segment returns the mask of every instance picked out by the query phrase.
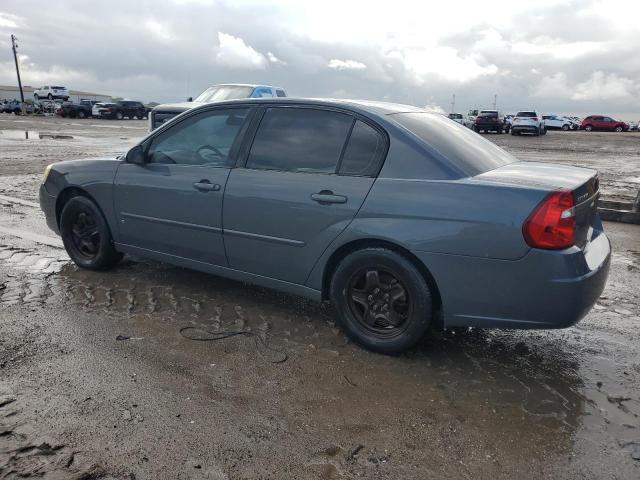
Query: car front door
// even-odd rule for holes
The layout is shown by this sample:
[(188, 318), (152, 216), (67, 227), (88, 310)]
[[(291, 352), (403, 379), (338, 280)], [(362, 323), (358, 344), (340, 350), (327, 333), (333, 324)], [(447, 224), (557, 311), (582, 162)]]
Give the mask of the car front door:
[(222, 205), (224, 190), (231, 166), (235, 164), (238, 140), (249, 111), (245, 107), (227, 108), (209, 110), (192, 115), (151, 137), (144, 145), (146, 162), (142, 164), (124, 163), (119, 167), (115, 180), (114, 191), (114, 202), (119, 222), (118, 242), (134, 247), (210, 264), (223, 266), (227, 265), (222, 236)]
[(298, 284), (304, 284), (314, 264), (330, 243), (344, 230), (354, 217), (368, 193), (386, 153), (387, 135), (375, 127), (346, 113), (315, 108), (283, 106), (266, 108), (258, 126), (249, 151), (245, 153), (240, 167), (232, 170), (227, 185), (223, 211), (225, 245), (230, 268)]

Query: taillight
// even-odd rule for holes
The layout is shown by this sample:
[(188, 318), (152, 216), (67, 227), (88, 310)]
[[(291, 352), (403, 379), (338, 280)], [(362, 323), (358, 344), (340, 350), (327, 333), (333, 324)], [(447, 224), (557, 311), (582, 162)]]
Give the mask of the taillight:
[(523, 234), (527, 244), (534, 248), (551, 249), (563, 249), (574, 245), (575, 229), (575, 206), (573, 194), (570, 190), (559, 190), (551, 193), (540, 203), (523, 224)]
[(476, 117), (475, 121), (473, 122), (477, 124), (478, 123), (480, 123), (480, 117)]

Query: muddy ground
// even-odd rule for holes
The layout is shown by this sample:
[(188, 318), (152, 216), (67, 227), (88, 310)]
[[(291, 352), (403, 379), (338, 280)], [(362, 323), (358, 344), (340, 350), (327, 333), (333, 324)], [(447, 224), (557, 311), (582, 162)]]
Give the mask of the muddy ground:
[[(578, 326), (562, 331), (462, 331), (435, 333), (414, 351), (396, 358), (370, 354), (349, 343), (335, 325), (331, 308), (267, 290), (146, 260), (128, 257), (116, 271), (101, 273), (81, 271), (71, 264), (54, 233), (48, 231), (38, 207), (36, 189), (43, 166), (52, 161), (122, 152), (144, 134), (147, 122), (21, 118), (0, 114), (0, 294), (0, 478), (90, 479), (396, 478), (640, 479), (640, 226), (606, 223), (614, 250), (609, 285), (591, 313)], [(606, 192), (629, 198), (640, 173), (639, 134), (550, 133), (544, 138), (493, 136), (488, 137), (527, 160), (553, 160), (600, 167)], [(245, 331), (252, 334), (207, 342), (204, 330)], [(28, 141), (5, 130), (32, 131)], [(54, 133), (75, 138), (40, 138), (39, 133)]]

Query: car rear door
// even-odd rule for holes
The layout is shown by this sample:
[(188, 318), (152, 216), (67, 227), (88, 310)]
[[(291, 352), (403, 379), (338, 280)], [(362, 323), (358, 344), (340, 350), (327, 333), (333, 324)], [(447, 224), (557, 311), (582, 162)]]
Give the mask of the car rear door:
[(225, 246), (230, 268), (303, 285), (314, 264), (327, 247), (353, 219), (372, 186), (387, 149), (387, 135), (374, 126), (347, 113), (317, 107), (279, 106), (265, 109), (249, 150), (239, 168), (233, 169), (228, 180), (223, 209)]
[(224, 190), (231, 167), (235, 164), (238, 142), (249, 111), (248, 107), (213, 109), (191, 115), (160, 132), (145, 143), (147, 163), (142, 164), (122, 163), (116, 175), (114, 189), (114, 201), (118, 222), (118, 242), (145, 250), (210, 264), (223, 266), (227, 265), (222, 236), (222, 206)]

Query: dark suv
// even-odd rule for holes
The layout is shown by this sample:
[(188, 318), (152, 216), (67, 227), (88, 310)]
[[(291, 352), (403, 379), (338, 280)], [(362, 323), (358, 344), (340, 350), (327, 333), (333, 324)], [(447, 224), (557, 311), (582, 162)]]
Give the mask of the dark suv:
[(481, 110), (474, 121), (473, 130), (478, 133), (482, 131), (487, 132), (495, 132), (499, 134), (503, 134), (504, 122), (497, 110)]
[(97, 108), (97, 116), (103, 118), (114, 118), (119, 120), (127, 117), (130, 119), (138, 118), (140, 119), (148, 117), (148, 108), (138, 101), (119, 101), (114, 103), (106, 103)]

